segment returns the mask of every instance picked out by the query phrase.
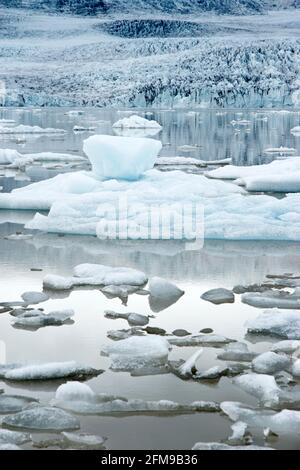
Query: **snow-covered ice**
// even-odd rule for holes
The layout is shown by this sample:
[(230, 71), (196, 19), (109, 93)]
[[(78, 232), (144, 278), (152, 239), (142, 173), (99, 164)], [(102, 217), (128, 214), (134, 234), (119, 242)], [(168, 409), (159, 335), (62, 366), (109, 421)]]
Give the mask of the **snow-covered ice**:
[(256, 318), (248, 321), (246, 324), (249, 333), (260, 334), (275, 336), (291, 340), (300, 340), (300, 316), (298, 311), (274, 309), (270, 309), (263, 312)]
[(289, 369), (292, 364), (292, 359), (288, 356), (283, 354), (279, 354), (271, 351), (267, 351), (259, 355), (253, 359), (252, 364), (252, 368), (256, 373), (263, 374), (274, 374), (281, 371)]
[(180, 347), (191, 347), (198, 346), (217, 347), (221, 347), (234, 341), (235, 340), (220, 335), (214, 334), (198, 334), (196, 335), (191, 335), (183, 337), (168, 337), (168, 342), (173, 345)]
[(92, 165), (93, 172), (95, 176), (101, 179), (112, 179), (137, 180), (148, 170), (153, 168), (158, 155), (162, 147), (161, 142), (153, 139), (100, 135), (96, 135), (89, 138), (84, 141), (83, 150), (88, 157)]
[(4, 429), (0, 429), (0, 445), (4, 444), (8, 444), (21, 445), (30, 441), (31, 441), (31, 437), (30, 434), (26, 433), (8, 430)]
[(254, 396), (259, 400), (266, 406), (278, 405), (282, 392), (280, 388), (277, 384), (274, 377), (270, 375), (262, 374), (258, 374), (252, 373), (243, 375), (234, 379), (234, 384), (236, 385), (246, 392)]
[(80, 423), (78, 419), (61, 409), (48, 406), (49, 407), (43, 407), (37, 406), (6, 417), (3, 420), (2, 425), (9, 428), (18, 429), (25, 429), (37, 431), (54, 432), (73, 430), (80, 429)]
[(272, 351), (278, 353), (293, 354), (298, 350), (300, 349), (300, 340), (284, 340), (279, 342), (272, 345), (271, 350)]
[(116, 129), (158, 129), (158, 130), (162, 129), (162, 126), (157, 122), (153, 120), (146, 119), (140, 116), (136, 115), (131, 115), (133, 116), (126, 117), (120, 120), (113, 124), (113, 128)]
[(148, 365), (155, 366), (159, 366), (167, 363), (170, 347), (170, 346), (167, 340), (158, 336), (152, 335), (150, 336), (134, 336), (124, 340), (119, 341), (115, 343), (107, 345), (102, 348), (102, 353), (110, 357), (111, 361), (112, 361), (111, 368), (117, 370), (130, 370), (144, 367)]
[(124, 285), (133, 286), (142, 286), (147, 283), (148, 279), (143, 272), (131, 268), (121, 267), (113, 267), (97, 264), (81, 264), (74, 268), (72, 277), (64, 277), (57, 275), (46, 275), (43, 281), (43, 285), (45, 289), (56, 290), (68, 290), (77, 286), (120, 286)]
[(193, 446), (192, 450), (197, 451), (266, 451), (275, 450), (271, 448), (253, 445), (236, 446), (232, 446), (227, 444), (215, 442), (205, 443), (207, 442), (198, 442)]
[(20, 328), (37, 329), (41, 327), (52, 326), (59, 326), (69, 322), (75, 313), (73, 310), (65, 310), (49, 312), (48, 314), (44, 314), (44, 313), (38, 310), (29, 310), (22, 313), (13, 321), (13, 325)]
[(218, 354), (217, 358), (221, 360), (231, 361), (246, 362), (250, 362), (255, 358), (257, 354), (253, 352), (249, 351), (248, 345), (245, 343), (239, 342), (235, 342), (225, 346), (223, 353)]
[(74, 361), (68, 362), (58, 362), (38, 364), (27, 364), (23, 365), (19, 364), (6, 364), (1, 366), (0, 371), (0, 378), (5, 380), (14, 381), (52, 380), (64, 378), (77, 379), (84, 379), (99, 375), (104, 371), (99, 370), (79, 364)]

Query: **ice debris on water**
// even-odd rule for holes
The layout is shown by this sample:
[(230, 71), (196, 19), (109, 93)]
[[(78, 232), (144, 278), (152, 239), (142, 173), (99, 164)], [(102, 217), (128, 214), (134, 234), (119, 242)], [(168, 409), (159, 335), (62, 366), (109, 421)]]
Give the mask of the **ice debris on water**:
[(21, 296), (24, 302), (30, 305), (41, 303), (46, 301), (49, 300), (49, 296), (45, 293), (41, 292), (26, 292), (21, 295)]
[(178, 301), (184, 294), (184, 291), (179, 288), (174, 284), (166, 280), (159, 277), (154, 277), (149, 280), (148, 289), (150, 293), (149, 300), (149, 304), (152, 311), (158, 312), (167, 308)]
[(178, 372), (179, 375), (186, 378), (190, 378), (195, 374), (197, 370), (196, 367), (196, 363), (200, 357), (203, 353), (203, 348), (201, 348), (193, 354), (186, 362), (179, 367)]
[(62, 129), (46, 128), (42, 128), (38, 126), (34, 126), (20, 125), (13, 127), (5, 127), (0, 125), (0, 134), (66, 134), (67, 132), (66, 130)]
[[(25, 407), (31, 403), (34, 403), (39, 401), (34, 398), (29, 397), (25, 396), (4, 394), (0, 394), (0, 414), (5, 414), (14, 413), (20, 411)], [(1, 429), (0, 431), (0, 441), (1, 439)]]
[(260, 450), (264, 451), (275, 450), (271, 448), (253, 445), (235, 446), (230, 445), (216, 442), (206, 443), (202, 442), (198, 442), (193, 446), (192, 450), (197, 451), (262, 451)]
[(269, 374), (271, 375), (281, 371), (287, 370), (291, 367), (292, 363), (292, 359), (288, 356), (282, 353), (280, 354), (270, 351), (258, 355), (258, 356), (252, 360), (252, 368), (254, 372), (262, 374)]
[(257, 355), (258, 354), (250, 351), (249, 350), (248, 346), (246, 343), (236, 342), (230, 344), (224, 348), (224, 352), (218, 354), (217, 358), (221, 360), (231, 361), (246, 362), (251, 362)]
[(25, 429), (37, 431), (44, 431), (55, 432), (72, 430), (76, 430), (80, 428), (80, 423), (78, 419), (61, 409), (49, 406), (45, 407), (39, 406), (29, 408), (18, 413), (4, 417), (2, 424), (4, 427), (16, 429)]
[(242, 302), (255, 307), (260, 308), (268, 308), (291, 309), (300, 309), (300, 296), (294, 293), (292, 294), (288, 292), (283, 291), (277, 292), (271, 291), (261, 293), (246, 293), (242, 295)]
[(277, 384), (274, 377), (270, 375), (250, 373), (250, 374), (241, 375), (241, 376), (234, 379), (232, 382), (246, 392), (254, 396), (262, 403), (266, 406), (278, 405), (282, 394), (282, 390)]
[(127, 320), (130, 326), (146, 326), (149, 322), (149, 317), (141, 314), (127, 312), (121, 313), (116, 312), (108, 310), (109, 311), (105, 311), (105, 317), (111, 319), (123, 319)]
[(31, 441), (31, 437), (30, 434), (26, 433), (8, 430), (4, 429), (0, 429), (0, 446), (5, 444), (20, 445), (21, 445), (30, 441)]
[(160, 366), (166, 364), (168, 359), (169, 351), (171, 348), (167, 340), (159, 336), (150, 335), (152, 336), (133, 336), (127, 339), (119, 341), (116, 343), (107, 345), (102, 348), (102, 354), (109, 356), (111, 360), (111, 368), (115, 370), (131, 370), (141, 368), (149, 365), (154, 366)]
[(148, 280), (146, 276), (143, 272), (131, 268), (119, 267), (120, 268), (94, 264), (81, 264), (74, 268), (72, 277), (64, 277), (56, 275), (48, 275), (44, 278), (43, 283), (44, 289), (55, 290), (68, 290), (78, 286), (104, 286), (113, 285), (117, 286), (121, 285), (142, 286), (146, 284)]
[(133, 116), (126, 117), (116, 122), (113, 126), (114, 129), (145, 129), (149, 128), (156, 129), (162, 129), (162, 126), (157, 122), (153, 120), (146, 119), (140, 116), (136, 115), (131, 115)]
[(248, 333), (275, 336), (291, 340), (300, 340), (300, 316), (298, 311), (274, 309), (263, 311), (257, 318), (247, 321), (246, 325), (248, 330)]
[(227, 303), (234, 303), (235, 298), (233, 292), (226, 289), (220, 288), (216, 288), (218, 289), (213, 289), (206, 292), (201, 296), (202, 299), (210, 302), (217, 305)]
[(220, 335), (214, 334), (198, 334), (196, 335), (191, 335), (183, 337), (168, 337), (168, 342), (173, 345), (180, 347), (184, 347), (203, 346), (221, 348), (225, 345), (236, 341), (234, 340)]
[(69, 362), (59, 362), (36, 364), (5, 364), (0, 366), (0, 379), (12, 381), (27, 381), (52, 380), (66, 378), (77, 380), (81, 380), (97, 376), (104, 371), (82, 365), (74, 361)]
[(71, 382), (60, 386), (57, 390), (53, 405), (57, 406), (63, 409), (79, 414), (85, 414), (112, 415), (116, 413), (134, 414), (145, 413), (179, 413), (206, 412), (217, 412), (221, 409), (218, 404), (213, 402), (200, 401), (189, 404), (180, 404), (169, 400), (149, 401), (138, 399), (127, 399), (122, 397), (110, 396), (106, 394), (95, 394), (90, 387), (84, 384)]
[(94, 448), (103, 447), (104, 444), (106, 440), (106, 438), (99, 436), (86, 433), (80, 433), (62, 432), (62, 434), (67, 443), (74, 447), (83, 447), (85, 448), (90, 447)]
[(24, 312), (17, 316), (15, 320), (14, 319), (12, 323), (14, 327), (22, 328), (27, 329), (32, 329), (34, 330), (42, 327), (51, 326), (60, 326), (69, 323), (73, 322), (72, 318), (75, 314), (73, 310), (68, 310), (54, 311), (46, 314), (38, 310), (30, 310)]

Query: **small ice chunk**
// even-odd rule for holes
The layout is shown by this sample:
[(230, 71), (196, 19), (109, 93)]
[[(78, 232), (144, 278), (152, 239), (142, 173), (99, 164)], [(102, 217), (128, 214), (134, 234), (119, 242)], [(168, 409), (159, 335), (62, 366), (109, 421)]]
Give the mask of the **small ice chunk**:
[(290, 132), (292, 132), (290, 133), (296, 136), (300, 136), (300, 126), (294, 126), (296, 127), (292, 128)]
[(150, 291), (149, 302), (150, 307), (153, 312), (158, 312), (167, 308), (176, 302), (184, 295), (184, 291), (180, 289), (174, 284), (166, 280), (159, 277), (154, 277), (149, 280), (149, 284), (148, 289)]
[(41, 327), (52, 326), (59, 326), (69, 322), (74, 315), (75, 314), (73, 310), (69, 310), (55, 311), (45, 314), (38, 310), (30, 310), (17, 316), (17, 317), (13, 322), (13, 326), (20, 328), (37, 329)]
[[(26, 406), (31, 403), (39, 401), (35, 399), (30, 397), (29, 397), (18, 395), (17, 395), (0, 394), (0, 414), (5, 414), (14, 413), (20, 411)], [(0, 441), (1, 439), (1, 429), (0, 431)]]
[(118, 268), (95, 264), (82, 264), (75, 267), (73, 273), (73, 277), (63, 277), (55, 275), (49, 275), (44, 278), (43, 284), (45, 289), (60, 290), (67, 290), (77, 286), (103, 286), (114, 285), (118, 286), (122, 285), (141, 286), (145, 285), (148, 279), (144, 273), (135, 269), (122, 267)]
[(63, 129), (46, 128), (42, 128), (38, 126), (19, 125), (14, 127), (4, 127), (0, 125), (0, 134), (65, 134), (67, 131)]
[(229, 446), (231, 445), (216, 442), (206, 443), (202, 442), (198, 442), (193, 446), (192, 450), (197, 451), (262, 451), (260, 450), (264, 451), (275, 450), (269, 447), (263, 447), (254, 445), (234, 446)]
[(219, 289), (213, 289), (206, 292), (201, 296), (202, 299), (208, 301), (217, 305), (227, 303), (234, 303), (235, 298), (233, 292), (229, 290), (221, 288), (217, 288)]
[(272, 310), (267, 310), (256, 318), (248, 321), (246, 324), (249, 333), (276, 336), (292, 340), (300, 340), (300, 316), (298, 311), (287, 310), (271, 309)]
[(12, 364), (6, 364), (0, 367), (0, 378), (7, 380), (14, 381), (50, 380), (67, 378), (80, 380), (97, 376), (104, 371), (99, 370), (79, 364), (74, 361), (68, 362), (59, 362), (55, 363), (33, 364), (24, 365)]
[(22, 450), (21, 448), (16, 445), (12, 444), (2, 444), (0, 440), (0, 451), (11, 451)]
[(292, 362), (291, 358), (283, 354), (278, 354), (272, 351), (268, 351), (257, 356), (252, 362), (252, 368), (256, 373), (263, 374), (274, 374), (279, 371), (286, 370), (291, 366)]
[(0, 429), (0, 444), (8, 444), (21, 445), (32, 440), (30, 434), (21, 432), (13, 431), (2, 429)]
[(235, 343), (230, 344), (224, 348), (224, 352), (219, 354), (217, 358), (221, 360), (232, 361), (247, 362), (251, 362), (257, 355), (256, 353), (252, 352), (250, 352), (247, 344), (239, 342), (235, 342)]
[(96, 135), (85, 140), (83, 148), (91, 163), (94, 175), (98, 178), (102, 179), (133, 180), (137, 180), (148, 170), (153, 168), (158, 155), (162, 148), (161, 142), (156, 140), (144, 138), (125, 137), (102, 135)]
[(105, 312), (105, 316), (106, 318), (115, 319), (126, 319), (131, 326), (146, 326), (149, 322), (149, 317), (147, 316), (135, 313), (119, 313), (112, 311), (107, 311)]
[(133, 116), (126, 117), (116, 122), (112, 127), (115, 129), (148, 129), (146, 128), (155, 129), (162, 129), (162, 126), (157, 122), (156, 121), (143, 118), (141, 116), (135, 115), (131, 115)]
[(297, 359), (294, 363), (291, 370), (293, 376), (296, 377), (300, 377), (300, 359)]
[(45, 293), (41, 292), (26, 292), (21, 295), (21, 296), (24, 302), (30, 305), (41, 303), (46, 301), (49, 300), (49, 296)]
[(268, 308), (291, 309), (300, 309), (300, 296), (286, 292), (279, 292), (270, 291), (262, 293), (246, 293), (242, 295), (242, 302), (255, 307), (260, 308)]
[(229, 437), (229, 441), (241, 442), (244, 439), (248, 426), (246, 423), (239, 421), (238, 421), (231, 426), (232, 431), (233, 431), (231, 436)]
[(104, 355), (110, 356), (112, 363), (111, 368), (117, 370), (131, 370), (137, 368), (141, 368), (149, 365), (154, 366), (159, 366), (167, 363), (170, 346), (167, 340), (161, 337), (153, 336), (134, 336), (116, 343), (105, 346), (101, 349)]
[(107, 332), (107, 337), (113, 340), (114, 341), (118, 341), (129, 338), (129, 337), (134, 336), (142, 336), (145, 334), (144, 331), (138, 328), (129, 328), (131, 329), (115, 330), (111, 330)]
[(246, 392), (254, 396), (262, 402), (266, 406), (278, 405), (282, 392), (280, 388), (277, 384), (274, 377), (268, 375), (251, 373), (243, 375), (234, 379), (232, 382)]
[(195, 379), (200, 380), (217, 380), (226, 375), (228, 371), (228, 367), (216, 366), (215, 366), (203, 372), (198, 372), (194, 377)]
[(183, 347), (203, 346), (214, 347), (222, 347), (226, 344), (236, 341), (220, 335), (214, 334), (200, 334), (196, 335), (192, 335), (184, 337), (168, 337), (168, 342), (172, 345)]
[(28, 429), (38, 431), (50, 431), (57, 432), (62, 431), (75, 430), (80, 428), (80, 423), (78, 419), (61, 409), (48, 406), (49, 407), (42, 407), (38, 406), (33, 408), (27, 409), (16, 414), (4, 417), (2, 424), (6, 427), (11, 428)]
[(78, 447), (102, 447), (106, 439), (100, 436), (88, 434), (86, 433), (77, 433), (63, 432), (62, 434), (65, 439), (71, 446)]
[(178, 371), (179, 375), (183, 377), (188, 378), (192, 377), (195, 372), (196, 374), (196, 363), (199, 358), (203, 353), (203, 348), (201, 348), (196, 352), (183, 364), (179, 367)]
[(294, 354), (296, 351), (300, 349), (300, 340), (284, 340), (279, 342), (272, 345), (271, 350), (272, 352), (289, 354), (290, 355)]

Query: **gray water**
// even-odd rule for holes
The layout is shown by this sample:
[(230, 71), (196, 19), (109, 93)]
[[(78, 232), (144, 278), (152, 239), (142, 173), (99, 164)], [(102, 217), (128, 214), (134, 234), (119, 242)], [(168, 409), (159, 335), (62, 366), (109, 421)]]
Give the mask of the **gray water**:
[[(257, 352), (268, 350), (273, 339), (269, 338), (247, 338), (245, 323), (259, 314), (260, 310), (241, 303), (238, 295), (235, 304), (215, 306), (200, 299), (202, 292), (214, 287), (232, 287), (238, 284), (248, 284), (262, 281), (266, 274), (280, 274), (286, 272), (299, 272), (300, 244), (288, 242), (238, 242), (206, 241), (203, 248), (194, 250), (179, 242), (102, 242), (93, 237), (60, 236), (36, 233), (32, 239), (24, 241), (5, 240), (4, 236), (23, 230), (23, 224), (33, 216), (33, 212), (0, 211), (0, 256), (1, 268), (0, 301), (18, 300), (23, 292), (42, 289), (42, 279), (48, 273), (68, 275), (75, 265), (88, 262), (116, 266), (128, 266), (143, 270), (149, 277), (158, 276), (175, 281), (186, 293), (176, 304), (156, 314), (149, 325), (163, 328), (170, 332), (178, 328), (184, 328), (194, 333), (204, 328), (212, 328), (216, 333), (247, 342)], [(223, 378), (217, 383), (208, 384), (183, 381), (171, 374), (145, 377), (131, 377), (129, 373), (110, 371), (110, 359), (100, 355), (101, 348), (110, 341), (106, 335), (108, 330), (127, 328), (127, 322), (120, 320), (115, 321), (104, 318), (104, 310), (129, 311), (153, 315), (146, 296), (131, 295), (126, 309), (118, 299), (108, 300), (98, 289), (73, 290), (69, 295), (55, 296), (41, 306), (47, 311), (71, 308), (75, 310), (75, 324), (58, 327), (49, 327), (33, 332), (13, 328), (9, 314), (0, 314), (0, 337), (2, 353), (5, 349), (7, 362), (39, 361), (44, 362), (73, 360), (105, 370), (104, 374), (87, 382), (94, 391), (150, 400), (168, 399), (187, 404), (195, 400), (236, 401), (256, 405), (255, 399), (234, 386), (229, 378)], [(300, 139), (296, 140), (289, 132), (290, 128), (299, 124), (299, 113), (269, 114), (268, 121), (256, 122), (252, 113), (243, 113), (243, 119), (253, 116), (250, 132), (242, 128), (237, 137), (230, 122), (236, 114), (229, 112), (220, 116), (214, 111), (200, 111), (192, 118), (184, 112), (155, 112), (153, 117), (165, 126), (159, 138), (172, 144), (163, 148), (164, 155), (178, 155), (177, 148), (182, 145), (202, 145), (192, 156), (205, 159), (219, 159), (231, 156), (235, 161), (249, 164), (262, 160), (264, 148), (282, 146), (300, 148)], [(182, 416), (80, 417), (82, 431), (109, 437), (106, 444), (107, 449), (189, 449), (198, 441), (219, 441), (231, 435), (230, 421), (223, 415), (202, 413)], [(90, 123), (98, 119), (114, 122), (120, 116), (115, 111), (87, 110), (85, 115), (74, 119), (64, 115), (65, 110), (55, 109), (36, 112), (25, 110), (0, 110), (0, 118), (19, 118), (20, 123), (50, 127), (63, 127), (71, 131), (63, 139), (45, 136), (29, 140), (20, 146), (10, 138), (0, 141), (1, 148), (16, 148), (22, 153), (46, 151), (81, 151), (82, 141), (87, 134), (74, 134), (71, 130), (74, 124)], [(47, 404), (54, 396), (58, 383), (21, 384), (17, 385), (0, 381), (0, 387), (11, 393), (33, 396)], [(216, 359), (219, 349), (206, 348), (197, 365), (202, 370), (223, 362)], [(273, 447), (287, 449), (300, 449), (299, 435), (282, 434)], [(170, 359), (186, 359), (194, 352), (195, 348), (173, 348)], [(255, 442), (263, 445), (263, 437), (257, 430), (254, 434)], [(108, 121), (101, 129), (106, 133), (113, 133)], [(9, 190), (21, 183), (11, 177)], [(34, 440), (38, 440), (47, 436), (33, 433)], [(30, 271), (37, 268), (43, 271)]]

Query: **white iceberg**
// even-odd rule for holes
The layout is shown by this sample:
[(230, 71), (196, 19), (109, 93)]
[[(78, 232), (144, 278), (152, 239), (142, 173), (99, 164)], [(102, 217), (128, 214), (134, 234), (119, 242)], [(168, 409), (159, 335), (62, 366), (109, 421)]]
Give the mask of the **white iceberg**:
[(91, 162), (94, 175), (101, 179), (110, 179), (114, 178), (128, 180), (137, 180), (148, 170), (152, 169), (159, 153), (162, 148), (161, 142), (156, 140), (130, 137), (120, 137), (104, 135), (96, 135), (84, 140), (83, 149)]
[(47, 128), (42, 128), (38, 126), (34, 126), (20, 125), (13, 127), (4, 127), (0, 125), (0, 134), (63, 134), (67, 133), (67, 131), (63, 129)]
[(276, 336), (287, 339), (294, 340), (300, 340), (300, 316), (298, 311), (288, 310), (270, 309), (262, 313), (256, 318), (248, 321), (246, 324), (249, 333), (269, 335), (272, 336)]
[(52, 326), (59, 326), (64, 324), (70, 321), (70, 320), (75, 314), (73, 310), (69, 310), (55, 311), (46, 314), (38, 310), (29, 310), (22, 313), (12, 322), (15, 327), (27, 329), (37, 329), (41, 327)]
[(136, 115), (133, 115), (129, 117), (126, 117), (120, 120), (113, 124), (113, 128), (116, 129), (162, 129), (162, 126), (157, 122), (153, 120), (146, 119), (140, 116)]
[(257, 356), (252, 362), (252, 368), (254, 372), (261, 374), (274, 374), (281, 371), (288, 370), (292, 364), (292, 361), (290, 357), (284, 354), (280, 354), (270, 351), (268, 351)]
[(119, 267), (113, 267), (95, 264), (81, 264), (74, 268), (72, 277), (64, 277), (56, 275), (46, 275), (43, 281), (43, 286), (45, 289), (56, 290), (68, 290), (74, 287), (79, 286), (120, 286), (124, 285), (133, 286), (142, 286), (147, 283), (148, 279), (143, 272), (131, 268)]
[(79, 364), (74, 361), (68, 362), (59, 362), (36, 364), (28, 364), (24, 365), (18, 364), (6, 364), (1, 366), (0, 371), (0, 378), (5, 380), (14, 381), (29, 381), (52, 380), (65, 378), (76, 379), (84, 379), (96, 376), (103, 372), (103, 371)]
[(253, 445), (236, 446), (232, 446), (227, 444), (215, 442), (206, 443), (204, 442), (198, 442), (193, 446), (192, 450), (197, 451), (266, 451), (275, 450), (271, 448)]
[(80, 423), (78, 419), (61, 409), (52, 407), (44, 407), (36, 406), (13, 415), (7, 416), (3, 419), (2, 424), (6, 427), (16, 429), (25, 429), (37, 431), (54, 432), (73, 430), (80, 429)]
[(116, 343), (107, 345), (102, 348), (102, 354), (109, 356), (112, 362), (111, 368), (115, 370), (131, 370), (148, 366), (160, 366), (166, 364), (168, 359), (169, 351), (171, 348), (167, 340), (161, 337), (153, 335), (148, 336), (134, 336), (124, 340), (119, 341)]

